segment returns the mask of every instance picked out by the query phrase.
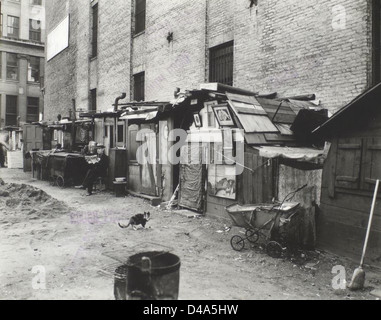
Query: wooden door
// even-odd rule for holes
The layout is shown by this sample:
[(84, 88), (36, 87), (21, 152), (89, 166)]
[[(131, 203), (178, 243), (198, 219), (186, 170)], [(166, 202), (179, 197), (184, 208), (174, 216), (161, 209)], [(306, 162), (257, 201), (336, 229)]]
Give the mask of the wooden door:
[(157, 140), (155, 132), (155, 125), (150, 125), (144, 126), (142, 125), (141, 129), (148, 129), (152, 131), (144, 134), (142, 143), (146, 144), (146, 148), (143, 149), (145, 153), (144, 158), (150, 160), (140, 164), (141, 174), (141, 187), (142, 193), (152, 196), (157, 196), (157, 177), (156, 173), (157, 165)]
[(33, 125), (24, 125), (23, 135), (24, 143), (23, 151), (24, 159), (24, 172), (28, 172), (32, 170), (32, 166), (31, 161), (30, 159), (25, 159), (25, 154), (30, 151), (34, 149), (42, 150), (43, 148), (43, 130), (41, 127)]

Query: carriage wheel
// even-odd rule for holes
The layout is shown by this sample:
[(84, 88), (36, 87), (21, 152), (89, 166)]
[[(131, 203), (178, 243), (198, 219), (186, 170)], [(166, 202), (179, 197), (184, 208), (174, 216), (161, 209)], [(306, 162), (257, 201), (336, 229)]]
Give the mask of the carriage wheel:
[(239, 236), (233, 236), (231, 240), (231, 245), (234, 250), (240, 252), (244, 249), (245, 245), (245, 242), (243, 238)]
[(247, 230), (246, 232), (246, 236), (250, 243), (254, 244), (258, 242), (260, 235), (259, 237), (259, 233), (253, 230)]
[(56, 185), (61, 188), (63, 188), (65, 185), (65, 181), (63, 177), (62, 176), (58, 176), (56, 179)]
[(273, 258), (277, 258), (276, 259), (281, 257), (283, 250), (282, 246), (277, 242), (273, 241), (271, 242), (269, 242), (266, 248), (267, 252), (268, 255)]

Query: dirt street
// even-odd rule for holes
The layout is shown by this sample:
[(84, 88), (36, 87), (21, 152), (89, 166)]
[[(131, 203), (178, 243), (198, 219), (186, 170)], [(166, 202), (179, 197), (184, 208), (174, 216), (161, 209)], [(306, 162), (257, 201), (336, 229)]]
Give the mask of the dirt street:
[[(348, 282), (356, 265), (350, 261), (325, 253), (302, 253), (295, 259), (273, 259), (266, 255), (260, 247), (250, 248), (240, 253), (233, 251), (230, 245), (230, 238), (241, 231), (235, 228), (227, 232), (230, 222), (209, 218), (191, 218), (194, 214), (188, 211), (170, 212), (151, 207), (148, 202), (135, 197), (117, 198), (109, 192), (101, 192), (86, 198), (86, 191), (53, 187), (49, 183), (35, 180), (20, 170), (0, 169), (0, 177), (6, 183), (0, 187), (0, 299), (47, 299), (51, 300), (66, 299), (86, 300), (91, 299), (114, 299), (113, 271), (132, 254), (148, 250), (169, 250), (181, 258), (180, 300), (220, 299), (224, 300), (281, 299), (375, 299), (369, 292), (380, 285), (380, 273), (374, 270), (367, 273), (367, 287), (363, 292), (335, 291), (332, 287), (332, 268), (338, 264), (346, 267)], [(117, 223), (143, 211), (151, 211), (152, 219), (145, 230), (120, 229)], [(46, 290), (34, 290), (32, 284), (36, 275), (42, 275), (35, 270), (46, 270)]]

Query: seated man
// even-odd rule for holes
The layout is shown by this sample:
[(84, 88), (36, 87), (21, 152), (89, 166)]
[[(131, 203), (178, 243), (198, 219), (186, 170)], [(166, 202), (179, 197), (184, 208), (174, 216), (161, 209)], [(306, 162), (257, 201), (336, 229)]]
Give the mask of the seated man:
[(107, 173), (108, 165), (108, 159), (104, 152), (105, 151), (105, 147), (100, 145), (98, 145), (97, 150), (97, 162), (93, 164), (91, 164), (83, 183), (82, 186), (76, 188), (88, 189), (88, 196), (92, 196), (93, 186), (95, 182), (99, 177), (103, 177)]

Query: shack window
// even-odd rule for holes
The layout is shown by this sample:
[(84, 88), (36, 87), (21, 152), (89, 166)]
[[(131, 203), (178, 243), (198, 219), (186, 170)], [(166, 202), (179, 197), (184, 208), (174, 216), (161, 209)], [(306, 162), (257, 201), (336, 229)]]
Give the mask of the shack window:
[(362, 182), (362, 189), (369, 190), (374, 190), (374, 186), (377, 180), (377, 179), (381, 179), (381, 165), (380, 167), (381, 159), (381, 138), (373, 137), (374, 138), (369, 138), (365, 140), (365, 144), (364, 149), (365, 151), (362, 169), (364, 173), (364, 179)]
[(118, 126), (117, 137), (118, 141), (116, 142), (120, 143), (124, 143), (124, 126), (123, 124), (119, 124)]
[(137, 34), (142, 32), (145, 30), (146, 20), (146, 0), (136, 0), (135, 15), (135, 34)]
[(234, 51), (234, 42), (229, 42), (223, 45), (210, 49), (210, 67), (209, 65), (210, 70), (209, 81), (212, 82), (217, 82), (228, 85), (233, 86), (233, 73)]
[(336, 186), (349, 189), (359, 189), (360, 183), (361, 158), (362, 154), (362, 140), (358, 138), (348, 138), (346, 139), (339, 139), (338, 146), (337, 154), (336, 175)]

